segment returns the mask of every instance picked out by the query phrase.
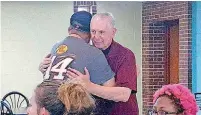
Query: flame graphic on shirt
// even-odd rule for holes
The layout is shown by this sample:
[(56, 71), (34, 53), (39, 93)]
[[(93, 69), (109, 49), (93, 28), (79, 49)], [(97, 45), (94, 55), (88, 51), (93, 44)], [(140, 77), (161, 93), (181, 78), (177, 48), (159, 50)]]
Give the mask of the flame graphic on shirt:
[(68, 47), (65, 45), (61, 45), (56, 49), (56, 53), (60, 55), (64, 53), (68, 50)]

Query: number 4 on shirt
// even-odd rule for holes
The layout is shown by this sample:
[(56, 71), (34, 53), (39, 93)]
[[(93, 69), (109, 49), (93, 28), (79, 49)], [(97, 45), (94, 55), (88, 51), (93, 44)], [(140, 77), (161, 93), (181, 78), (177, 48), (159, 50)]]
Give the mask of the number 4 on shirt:
[(56, 64), (57, 65), (52, 66), (52, 64), (54, 61), (56, 57), (57, 56), (53, 56), (51, 60), (51, 63), (47, 70), (45, 74), (44, 79), (49, 79), (50, 75), (50, 72), (58, 73), (58, 75), (56, 75), (52, 78), (54, 79), (58, 79), (63, 80), (64, 78), (64, 76), (62, 74), (66, 72), (66, 68), (74, 59), (71, 57), (67, 57)]

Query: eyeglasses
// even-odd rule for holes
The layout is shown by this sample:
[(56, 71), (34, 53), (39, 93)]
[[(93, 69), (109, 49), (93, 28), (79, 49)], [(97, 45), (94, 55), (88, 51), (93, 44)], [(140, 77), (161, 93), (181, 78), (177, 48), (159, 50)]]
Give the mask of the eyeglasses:
[(158, 111), (154, 110), (150, 110), (148, 111), (149, 115), (165, 115), (174, 114), (178, 114), (178, 112), (167, 112), (162, 110)]

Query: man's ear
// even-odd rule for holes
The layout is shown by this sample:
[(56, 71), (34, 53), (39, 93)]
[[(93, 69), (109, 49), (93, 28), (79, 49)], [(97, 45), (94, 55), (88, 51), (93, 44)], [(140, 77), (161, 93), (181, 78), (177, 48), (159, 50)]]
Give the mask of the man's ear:
[(115, 28), (113, 28), (113, 36), (115, 36), (117, 29)]
[(51, 114), (47, 111), (49, 110), (46, 110), (44, 107), (40, 109), (40, 114), (38, 115), (49, 115)]
[(68, 33), (70, 33), (70, 29), (71, 30), (69, 26), (68, 28)]

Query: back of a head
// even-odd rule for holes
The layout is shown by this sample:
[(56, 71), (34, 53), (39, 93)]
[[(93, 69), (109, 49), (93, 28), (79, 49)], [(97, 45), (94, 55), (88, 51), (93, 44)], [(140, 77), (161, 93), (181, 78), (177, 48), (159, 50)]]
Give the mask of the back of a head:
[(90, 24), (92, 16), (89, 12), (83, 11), (80, 11), (76, 12), (71, 16), (70, 21), (70, 27), (78, 31), (85, 33), (90, 33)]
[(67, 110), (68, 115), (90, 115), (92, 111), (95, 106), (95, 102), (91, 95), (89, 94), (79, 81), (72, 81), (74, 80), (67, 82), (66, 83), (61, 85), (58, 90), (58, 95), (59, 99), (63, 102)]
[(37, 87), (35, 91), (36, 98), (36, 102), (37, 104), (40, 108), (44, 107), (51, 115), (90, 115), (95, 105), (94, 99), (92, 97), (86, 90), (79, 82), (70, 81), (66, 82), (54, 80), (55, 81), (44, 81), (40, 84)]
[(180, 111), (184, 113), (186, 115), (196, 115), (197, 111), (198, 111), (198, 107), (196, 103), (195, 97), (194, 96), (188, 88), (182, 85), (178, 84), (168, 84), (170, 85), (165, 85), (161, 88), (158, 90), (157, 90), (153, 96), (154, 97), (153, 102), (155, 103), (158, 98), (162, 96), (166, 96), (172, 99), (174, 99), (174, 101), (177, 106), (179, 110)]

